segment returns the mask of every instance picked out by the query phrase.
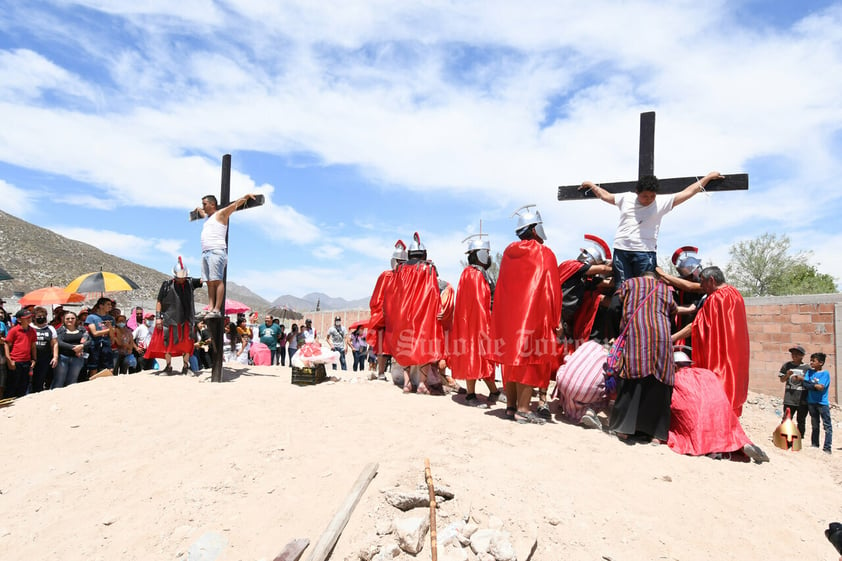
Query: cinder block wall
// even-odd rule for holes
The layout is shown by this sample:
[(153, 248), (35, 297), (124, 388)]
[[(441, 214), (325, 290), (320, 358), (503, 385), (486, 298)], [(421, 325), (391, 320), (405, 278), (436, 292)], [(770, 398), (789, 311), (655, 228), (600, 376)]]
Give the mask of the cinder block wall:
[(777, 377), (780, 366), (790, 358), (788, 348), (799, 344), (806, 349), (805, 363), (809, 363), (809, 355), (814, 352), (823, 352), (828, 355), (825, 367), (831, 374), (830, 401), (839, 403), (839, 384), (836, 365), (840, 351), (840, 341), (836, 334), (842, 330), (842, 294), (747, 298), (746, 307), (751, 345), (750, 390), (776, 396), (783, 396), (783, 385)]

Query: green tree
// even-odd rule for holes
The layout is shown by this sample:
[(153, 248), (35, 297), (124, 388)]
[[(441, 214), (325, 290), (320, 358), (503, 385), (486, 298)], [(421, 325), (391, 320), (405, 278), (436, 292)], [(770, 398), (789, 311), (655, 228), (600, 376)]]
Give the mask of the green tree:
[(790, 254), (791, 243), (788, 236), (765, 233), (757, 238), (737, 243), (731, 246), (729, 252), (731, 259), (726, 269), (727, 280), (746, 296), (754, 296), (829, 293), (837, 292), (831, 275), (820, 274), (808, 261), (812, 256), (812, 252), (801, 252)]

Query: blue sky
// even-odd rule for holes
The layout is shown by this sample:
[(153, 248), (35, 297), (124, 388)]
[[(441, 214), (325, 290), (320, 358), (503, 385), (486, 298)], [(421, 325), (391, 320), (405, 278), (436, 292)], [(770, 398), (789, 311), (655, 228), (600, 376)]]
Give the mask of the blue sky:
[(28, 2), (0, 1), (0, 203), (8, 213), (161, 271), (169, 271), (179, 254), (198, 273), (200, 224), (186, 221), (203, 194), (219, 192), (221, 155), (233, 154), (232, 197), (251, 191), (265, 193), (269, 204), (231, 218), (229, 278), (267, 298), (318, 291), (351, 299), (369, 296), (378, 274), (388, 266), (393, 244), (417, 231), (444, 278), (456, 284), (465, 250), (460, 240), (484, 227), (496, 252), (514, 240), (514, 209), (536, 202), (544, 218), (549, 244), (560, 260), (575, 257), (586, 232), (612, 241), (618, 211), (600, 201), (557, 202), (557, 185), (634, 179), (637, 169), (639, 113), (657, 111), (655, 171), (661, 177), (703, 175), (709, 171), (750, 173), (750, 191), (699, 195), (664, 218), (658, 247), (662, 259), (682, 245), (699, 245), (702, 258), (726, 266), (731, 244), (768, 232), (789, 234), (795, 250), (812, 250), (819, 270), (842, 280), (840, 215), (842, 211), (842, 2), (689, 1), (599, 2), (563, 1), (287, 2), (267, 0), (156, 0), (131, 2), (57, 0)]

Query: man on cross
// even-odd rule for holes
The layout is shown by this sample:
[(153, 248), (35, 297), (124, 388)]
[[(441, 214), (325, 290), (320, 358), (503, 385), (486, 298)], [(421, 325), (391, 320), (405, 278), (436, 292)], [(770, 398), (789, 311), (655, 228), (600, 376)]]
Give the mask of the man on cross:
[(613, 275), (615, 286), (619, 287), (626, 279), (638, 276), (648, 271), (655, 271), (657, 264), (657, 239), (662, 217), (678, 205), (705, 190), (705, 186), (711, 181), (724, 178), (718, 171), (713, 171), (673, 195), (657, 196), (659, 185), (658, 179), (653, 175), (643, 175), (636, 183), (636, 195), (630, 192), (614, 194), (590, 181), (583, 182), (578, 190), (591, 191), (597, 198), (618, 207), (621, 213), (614, 240)]
[(202, 198), (202, 207), (195, 209), (199, 216), (206, 219), (201, 233), (202, 253), (202, 280), (208, 283), (209, 310), (205, 317), (210, 318), (220, 318), (224, 312), (224, 298), (225, 288), (223, 280), (227, 263), (227, 232), (230, 215), (240, 208), (245, 206), (248, 201), (256, 198), (254, 194), (250, 193), (219, 210), (215, 195), (207, 195)]

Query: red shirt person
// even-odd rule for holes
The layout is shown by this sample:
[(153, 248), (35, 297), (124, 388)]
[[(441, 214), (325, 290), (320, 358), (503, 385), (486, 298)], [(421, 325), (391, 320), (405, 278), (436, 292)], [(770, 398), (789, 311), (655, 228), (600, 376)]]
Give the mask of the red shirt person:
[(718, 267), (707, 267), (701, 271), (700, 282), (707, 295), (696, 315), (692, 325), (693, 358), (697, 367), (713, 371), (721, 382), (735, 414), (739, 417), (748, 392), (749, 376), (750, 347), (745, 304), (741, 294), (733, 287), (726, 284), (724, 275)]
[(36, 344), (37, 337), (35, 331), (30, 325), (33, 315), (32, 311), (24, 308), (16, 314), (18, 323), (10, 329), (5, 339), (4, 347), (8, 368), (6, 387), (3, 397), (22, 397), (26, 395), (30, 380), (30, 373), (37, 357)]
[(545, 238), (540, 213), (528, 211), (531, 204), (518, 210), (519, 216), (517, 234), (520, 239), (507, 247), (502, 258), (491, 319), (491, 345), (489, 359), (503, 366), (503, 380), (508, 404), (507, 415), (521, 423), (543, 424), (543, 420), (529, 410), (533, 387), (546, 391), (552, 370), (557, 368), (560, 349), (555, 336), (560, 327), (562, 299), (558, 274), (558, 264), (554, 253), (543, 244)]

